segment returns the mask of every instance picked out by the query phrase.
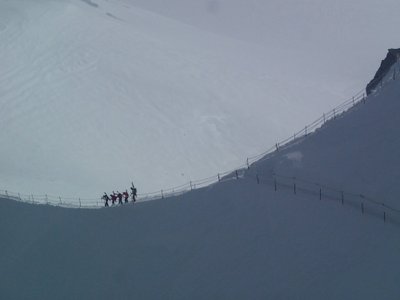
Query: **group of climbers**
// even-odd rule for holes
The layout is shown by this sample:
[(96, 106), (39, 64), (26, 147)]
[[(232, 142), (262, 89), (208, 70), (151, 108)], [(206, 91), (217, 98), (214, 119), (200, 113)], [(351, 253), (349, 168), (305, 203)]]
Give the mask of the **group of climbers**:
[(109, 207), (109, 201), (111, 201), (111, 205), (115, 205), (118, 199), (118, 204), (121, 205), (124, 203), (128, 203), (129, 201), (129, 197), (131, 197), (131, 199), (132, 203), (136, 202), (137, 192), (137, 191), (132, 182), (132, 186), (130, 188), (130, 195), (126, 189), (125, 192), (120, 193), (122, 192), (117, 191), (115, 194), (114, 190), (109, 196), (106, 192), (102, 197), (102, 198), (105, 202), (105, 207)]

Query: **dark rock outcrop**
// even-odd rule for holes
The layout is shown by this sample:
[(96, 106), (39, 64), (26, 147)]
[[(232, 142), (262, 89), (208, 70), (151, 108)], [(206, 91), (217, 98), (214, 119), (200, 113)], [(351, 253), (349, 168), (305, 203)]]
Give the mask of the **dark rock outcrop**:
[(389, 49), (386, 58), (382, 61), (380, 66), (374, 77), (368, 84), (366, 88), (366, 92), (368, 96), (372, 91), (377, 87), (381, 80), (389, 71), (392, 66), (396, 63), (399, 58), (400, 60), (400, 49)]

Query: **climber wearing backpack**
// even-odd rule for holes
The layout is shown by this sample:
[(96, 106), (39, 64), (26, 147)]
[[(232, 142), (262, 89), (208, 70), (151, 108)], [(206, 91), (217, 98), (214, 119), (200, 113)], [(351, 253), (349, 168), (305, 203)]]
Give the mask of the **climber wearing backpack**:
[(125, 203), (128, 203), (129, 198), (129, 194), (127, 190), (124, 192), (123, 193)]
[(118, 203), (118, 204), (122, 205), (123, 204), (122, 200), (123, 196), (120, 192), (117, 191)]
[(108, 201), (111, 199), (109, 197), (105, 192), (103, 196), (102, 197), (102, 198), (105, 202), (105, 207), (109, 207)]
[(117, 197), (114, 191), (113, 192), (110, 196), (111, 197), (112, 205), (114, 205), (117, 199)]
[(136, 202), (137, 190), (134, 186), (132, 182), (132, 187), (130, 188), (131, 190), (131, 196), (132, 202)]

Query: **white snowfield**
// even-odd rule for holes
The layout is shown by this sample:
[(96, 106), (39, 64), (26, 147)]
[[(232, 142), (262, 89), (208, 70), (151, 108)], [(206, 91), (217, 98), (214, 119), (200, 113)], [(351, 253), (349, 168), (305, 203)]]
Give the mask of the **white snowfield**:
[[(316, 1), (198, 0), (56, 0), (0, 0), (0, 187), (23, 193), (86, 196), (123, 188), (133, 179), (141, 191), (155, 190), (210, 175), (243, 164), (246, 156), (263, 151), (350, 95), (369, 79), (376, 67), (370, 64), (381, 57), (399, 28), (399, 1), (336, 1), (332, 5)], [(400, 258), (399, 173), (400, 78), (392, 80), (389, 72), (382, 88), (349, 111), (328, 122), (319, 130), (286, 146), (255, 163), (235, 180), (224, 181), (177, 197), (97, 210), (69, 209), (44, 205), (33, 205), (0, 198), (0, 299), (241, 299), (398, 299), (400, 294)], [(288, 47), (283, 50), (277, 44), (285, 42)]]
[[(289, 135), (360, 89), (371, 76), (376, 67), (371, 65), (391, 43), (400, 22), (396, 13), (400, 3), (391, 1), (385, 4), (364, 1), (358, 6), (341, 0), (335, 4), (312, 4), (308, 1), (293, 1), (192, 1), (64, 0), (54, 1), (0, 0), (0, 188), (27, 194), (47, 194), (66, 197), (98, 197), (105, 191), (124, 190), (133, 180), (140, 192), (157, 191), (216, 174), (243, 164), (247, 156), (258, 154), (284, 136)], [(382, 19), (383, 23), (370, 20)], [(298, 25), (307, 24), (303, 29)]]
[[(400, 137), (397, 133), (400, 123), (399, 112), (400, 78), (394, 81), (386, 78), (384, 86), (348, 112), (328, 122), (319, 130), (252, 165), (239, 179), (223, 182), (173, 198), (97, 210), (70, 209), (48, 206), (31, 205), (5, 199), (0, 200), (0, 299), (316, 299), (398, 299), (400, 292), (400, 234), (400, 215), (381, 206), (373, 206), (363, 198), (355, 196), (350, 200), (346, 192), (345, 200), (326, 197), (325, 184), (340, 191), (360, 193), (398, 209), (400, 189), (398, 184), (400, 159), (398, 153)], [(285, 189), (281, 176), (275, 192), (273, 174), (295, 178), (299, 188), (295, 194), (290, 184)], [(322, 200), (318, 195), (318, 186), (312, 184), (304, 191), (303, 180), (323, 184), (324, 188)], [(365, 204), (363, 214), (359, 203)], [(382, 211), (388, 213), (384, 222)]]

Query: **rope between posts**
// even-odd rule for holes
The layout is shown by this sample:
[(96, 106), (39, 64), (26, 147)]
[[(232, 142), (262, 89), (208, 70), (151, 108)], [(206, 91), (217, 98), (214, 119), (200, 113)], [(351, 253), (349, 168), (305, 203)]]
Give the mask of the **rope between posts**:
[[(297, 184), (297, 190), (299, 190), (299, 184), (303, 183), (309, 186), (314, 186), (320, 189), (318, 190), (312, 190), (304, 186), (300, 188), (308, 191), (317, 193), (321, 193), (323, 191), (330, 190), (331, 192), (335, 192), (339, 196), (349, 196), (354, 198), (354, 199), (358, 198), (366, 201), (372, 204), (376, 207), (384, 208), (393, 212), (400, 215), (400, 209), (398, 209), (386, 204), (382, 201), (378, 201), (370, 197), (363, 194), (346, 191), (342, 189), (338, 189), (324, 184), (303, 179), (297, 177), (293, 177), (281, 175), (275, 173), (272, 174), (272, 178), (271, 182), (277, 182), (278, 184), (285, 185), (289, 187), (293, 184)], [(261, 174), (256, 175), (257, 182), (264, 180), (264, 182), (268, 182), (265, 177)], [(281, 180), (279, 183), (279, 178)], [(322, 195), (326, 195), (326, 193)]]

